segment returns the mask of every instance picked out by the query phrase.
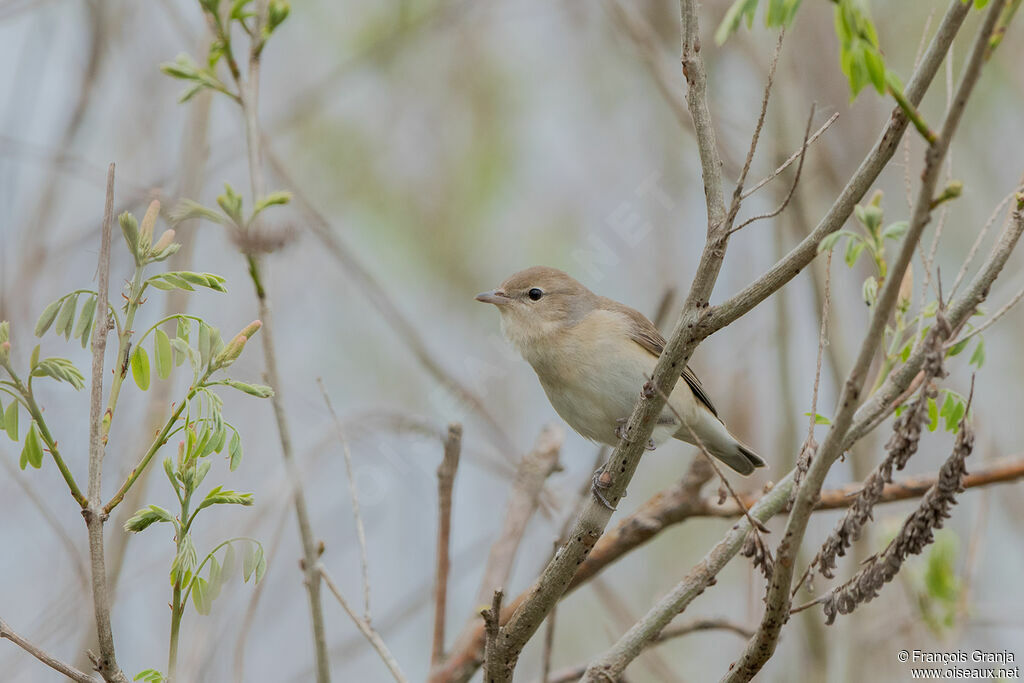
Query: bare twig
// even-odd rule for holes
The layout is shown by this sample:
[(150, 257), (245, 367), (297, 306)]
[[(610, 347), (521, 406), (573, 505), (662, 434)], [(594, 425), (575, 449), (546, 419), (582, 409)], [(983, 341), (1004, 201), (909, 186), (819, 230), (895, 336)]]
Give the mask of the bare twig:
[(492, 600), (491, 607), (483, 609), (480, 613), (483, 618), (486, 636), (484, 660), (484, 680), (488, 683), (501, 683), (511, 680), (511, 671), (504, 663), (498, 660), (499, 654), (497, 643), (499, 639), (501, 607), (504, 592), (499, 588), (494, 591)]
[(447, 437), (445, 441), (443, 459), (437, 470), (438, 486), (438, 507), (439, 513), (436, 560), (435, 585), (435, 606), (431, 666), (436, 666), (444, 655), (448, 581), (450, 569), (450, 537), (453, 487), (461, 453), (462, 427), (460, 423), (451, 423), (448, 427)]
[(55, 658), (30, 641), (13, 631), (6, 622), (0, 619), (0, 638), (9, 640), (20, 647), (46, 665), (78, 683), (96, 683), (97, 679), (91, 675), (84, 672)]
[[(680, 637), (699, 632), (715, 630), (721, 630), (731, 632), (742, 637), (748, 637), (753, 633), (753, 629), (737, 622), (722, 618), (698, 618), (673, 626), (668, 626), (655, 638), (646, 645), (650, 647)], [(583, 664), (561, 670), (552, 675), (546, 683), (569, 683), (579, 680), (587, 670), (587, 665)]]
[(485, 603), (495, 590), (505, 584), (511, 572), (515, 557), (527, 525), (537, 508), (546, 479), (561, 467), (557, 458), (565, 438), (565, 431), (560, 427), (550, 423), (542, 429), (533, 449), (520, 461), (506, 507), (502, 529), (491, 548), (484, 571), (477, 597), (477, 604)]
[(1009, 203), (1015, 198), (1016, 194), (1024, 189), (1024, 175), (1018, 181), (1016, 187), (1005, 196), (994, 209), (989, 217), (979, 231), (977, 236), (959, 270), (950, 291), (949, 298), (954, 297), (967, 272), (989, 229), (994, 225), (1000, 214)]
[(344, 457), (349, 491), (360, 552), (361, 568), (364, 602), (364, 618), (369, 624), (371, 621), (370, 594), (370, 585), (365, 528), (361, 514), (357, 489), (352, 464), (352, 458), (348, 442), (340, 420), (332, 404), (328, 393), (322, 379), (318, 377), (317, 382), (320, 388), (326, 406), (334, 423), (337, 436), (342, 446)]
[(344, 610), (360, 631), (377, 652), (397, 683), (404, 683), (408, 682), (399, 665), (380, 636), (367, 621), (358, 616), (342, 595), (334, 582), (321, 563), (317, 563), (314, 570), (318, 573)]
[[(727, 235), (734, 231), (732, 227), (742, 203), (744, 185), (754, 157), (763, 127), (778, 62), (785, 36), (785, 27), (780, 30), (775, 48), (770, 61), (759, 115), (754, 129), (746, 158), (733, 192), (732, 200), (725, 221), (724, 229)], [(684, 14), (688, 11), (684, 3), (682, 10)], [(805, 141), (802, 149), (806, 149), (806, 134)]]
[(741, 199), (745, 199), (749, 197), (762, 187), (770, 182), (791, 165), (799, 160), (805, 153), (805, 149), (815, 142), (839, 117), (839, 113), (835, 112), (813, 133), (807, 138), (805, 143), (779, 166), (767, 176), (742, 193)]
[(812, 104), (806, 127), (802, 145), (801, 145), (798, 164), (791, 184), (787, 194), (777, 208), (769, 212), (757, 215), (749, 218), (737, 226), (731, 228), (729, 233), (734, 233), (751, 224), (759, 220), (768, 219), (778, 216), (786, 209), (793, 197), (800, 179), (808, 146), (809, 136), (814, 115), (815, 110), (815, 106)]
[(106, 194), (98, 272), (98, 292), (92, 336), (92, 374), (90, 396), (88, 505), (82, 511), (88, 529), (93, 598), (99, 648), (99, 655), (92, 658), (94, 667), (108, 683), (127, 683), (127, 679), (117, 664), (111, 627), (109, 598), (104, 557), (103, 526), (107, 516), (103, 511), (101, 479), (105, 442), (103, 424), (105, 417), (103, 402), (103, 367), (109, 324), (107, 300), (109, 291), (111, 240), (113, 218), (114, 164), (110, 163), (108, 171)]
[[(995, 323), (1018, 303), (1024, 296), (1024, 289), (1021, 289), (1005, 304), (988, 318), (980, 325), (965, 335), (959, 338), (955, 343), (967, 340), (981, 333)], [(952, 345), (947, 342), (948, 347)]]

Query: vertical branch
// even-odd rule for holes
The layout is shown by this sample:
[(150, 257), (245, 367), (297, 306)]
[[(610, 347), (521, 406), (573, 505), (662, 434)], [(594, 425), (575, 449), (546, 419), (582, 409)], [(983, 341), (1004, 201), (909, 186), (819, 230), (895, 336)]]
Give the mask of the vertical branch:
[(88, 505), (82, 511), (88, 530), (93, 599), (99, 648), (99, 654), (91, 656), (94, 666), (106, 681), (113, 683), (127, 683), (127, 679), (119, 668), (116, 660), (110, 618), (110, 609), (104, 556), (103, 527), (107, 515), (102, 510), (101, 476), (105, 442), (102, 426), (105, 415), (103, 404), (103, 368), (107, 337), (109, 331), (108, 302), (115, 165), (111, 162), (108, 171), (100, 253), (98, 265), (98, 293), (95, 314), (96, 321), (92, 335), (92, 371), (90, 397)]
[(461, 452), (462, 426), (458, 423), (451, 423), (448, 427), (447, 437), (445, 441), (443, 459), (437, 470), (438, 486), (438, 528), (435, 583), (435, 604), (431, 666), (435, 666), (443, 659), (444, 651), (448, 580), (450, 569), (450, 536), (453, 487)]
[(486, 635), (484, 661), (483, 680), (489, 683), (502, 683), (512, 680), (511, 667), (501, 661), (502, 655), (497, 646), (500, 633), (500, 620), (503, 591), (499, 588), (494, 591), (491, 606), (480, 611), (484, 621)]

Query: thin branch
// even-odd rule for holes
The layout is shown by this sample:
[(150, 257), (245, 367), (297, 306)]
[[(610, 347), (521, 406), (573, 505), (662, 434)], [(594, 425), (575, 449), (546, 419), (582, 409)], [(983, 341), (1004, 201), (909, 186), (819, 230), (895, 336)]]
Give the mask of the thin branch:
[(791, 202), (801, 177), (803, 167), (809, 140), (809, 136), (816, 106), (812, 104), (806, 127), (802, 145), (801, 145), (798, 164), (795, 174), (787, 194), (778, 207), (772, 211), (754, 216), (746, 220), (742, 223), (730, 229), (730, 234), (736, 232), (749, 225), (759, 220), (773, 218), (781, 214)]
[(1024, 191), (1024, 176), (1022, 176), (1014, 189), (1007, 194), (994, 209), (980, 230), (965, 259), (958, 272), (950, 291), (950, 299), (955, 295), (989, 229), (994, 225), (999, 215), (1008, 204), (1014, 199), (1018, 192)]
[[(748, 637), (753, 633), (752, 629), (738, 622), (722, 618), (697, 618), (677, 625), (666, 627), (659, 635), (647, 644), (648, 648), (676, 638), (703, 631), (721, 630), (734, 633), (741, 637)], [(546, 683), (571, 683), (580, 679), (587, 670), (587, 665), (583, 664), (556, 672)]]
[(537, 509), (546, 480), (552, 473), (560, 469), (559, 454), (565, 438), (565, 431), (560, 427), (550, 424), (542, 429), (533, 449), (520, 461), (506, 507), (502, 529), (491, 548), (477, 595), (477, 604), (483, 604), (494, 591), (506, 583), (511, 572), (515, 557), (528, 523)]
[(376, 651), (397, 683), (408, 683), (408, 679), (404, 675), (399, 665), (376, 630), (365, 620), (358, 616), (343, 596), (323, 565), (318, 562), (313, 569), (319, 575), (353, 622)]
[(100, 655), (92, 658), (96, 669), (107, 682), (114, 683), (127, 683), (127, 679), (117, 664), (110, 618), (110, 605), (104, 555), (103, 526), (107, 516), (103, 510), (101, 480), (105, 443), (103, 423), (107, 416), (103, 406), (103, 368), (109, 324), (107, 300), (109, 289), (115, 165), (111, 162), (108, 171), (100, 253), (98, 264), (98, 293), (95, 314), (96, 321), (92, 334), (92, 376), (90, 394), (88, 505), (82, 511), (88, 530), (93, 599)]
[[(742, 202), (744, 185), (754, 157), (767, 113), (767, 109), (774, 80), (778, 61), (785, 36), (784, 26), (780, 31), (770, 62), (762, 99), (761, 107), (745, 161), (733, 192), (733, 196), (725, 222), (724, 228), (727, 234), (734, 232), (732, 228)], [(682, 5), (684, 15), (687, 11), (686, 5)], [(802, 149), (806, 149), (806, 134), (804, 144)]]
[(438, 528), (434, 595), (435, 605), (431, 667), (436, 666), (444, 656), (448, 582), (450, 570), (450, 538), (454, 480), (458, 469), (461, 451), (462, 433), (462, 424), (452, 422), (448, 427), (447, 437), (445, 441), (443, 459), (437, 470), (438, 486)]
[(807, 138), (805, 143), (770, 174), (742, 193), (741, 199), (745, 199), (749, 197), (762, 187), (770, 182), (791, 165), (799, 160), (805, 153), (805, 149), (814, 143), (839, 117), (839, 113), (835, 112), (813, 133)]
[(1024, 296), (1024, 289), (1021, 289), (1003, 306), (993, 314), (980, 325), (956, 341), (955, 343), (965, 341), (981, 333), (990, 327), (995, 323), (1018, 303)]
[(489, 683), (502, 683), (506, 681), (511, 681), (511, 670), (503, 662), (498, 661), (500, 654), (497, 647), (499, 637), (501, 606), (503, 595), (501, 588), (494, 590), (491, 607), (483, 609), (480, 613), (483, 618), (486, 636), (485, 647), (483, 679)]
[(364, 618), (369, 624), (371, 621), (370, 594), (370, 585), (365, 527), (361, 515), (357, 488), (353, 471), (352, 458), (348, 442), (341, 422), (331, 402), (322, 378), (317, 377), (317, 382), (320, 388), (326, 406), (334, 423), (337, 436), (343, 448), (347, 479), (360, 553), (364, 603)]
[[(988, 486), (993, 484), (1014, 482), (1024, 478), (1024, 453), (991, 461), (964, 477), (964, 487), (968, 489)], [(921, 497), (938, 479), (937, 472), (909, 477), (885, 485), (877, 503), (892, 503)], [(822, 491), (819, 500), (814, 507), (814, 511), (844, 509), (850, 506), (863, 488), (863, 482), (854, 482), (835, 488)], [(741, 512), (735, 504), (721, 504), (714, 498), (705, 498), (703, 502), (703, 510), (690, 516), (719, 516), (731, 519)], [(758, 496), (741, 496), (741, 504), (748, 507), (757, 503)]]
[(9, 640), (20, 647), (46, 665), (78, 683), (97, 683), (97, 678), (57, 659), (12, 630), (6, 622), (0, 619), (0, 638)]

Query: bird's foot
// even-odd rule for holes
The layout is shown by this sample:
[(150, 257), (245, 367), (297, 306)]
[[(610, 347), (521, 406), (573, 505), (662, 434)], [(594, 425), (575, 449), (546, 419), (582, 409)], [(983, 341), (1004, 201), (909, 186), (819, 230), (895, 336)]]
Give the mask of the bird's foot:
[[(628, 418), (620, 418), (616, 420), (617, 425), (614, 431), (616, 438), (627, 443), (632, 443), (632, 439), (627, 438), (626, 431), (626, 423), (628, 422)], [(653, 439), (648, 439), (645, 449), (649, 451), (652, 451), (656, 449), (656, 445)]]
[[(603, 467), (595, 471), (592, 478), (592, 493), (603, 506), (612, 511), (616, 511), (616, 507), (609, 502), (601, 491), (608, 488), (612, 485), (611, 476)], [(625, 497), (624, 492), (622, 497)]]
[(631, 440), (627, 438), (626, 433), (626, 423), (628, 422), (628, 418), (620, 418), (616, 420), (617, 425), (615, 428), (615, 436), (620, 440), (628, 442), (626, 443), (631, 443)]

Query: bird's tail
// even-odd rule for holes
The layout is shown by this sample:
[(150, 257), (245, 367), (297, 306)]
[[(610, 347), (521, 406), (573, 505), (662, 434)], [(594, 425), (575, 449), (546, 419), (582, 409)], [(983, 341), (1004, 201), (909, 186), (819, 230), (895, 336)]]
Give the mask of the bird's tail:
[[(767, 465), (764, 460), (732, 435), (721, 421), (709, 413), (704, 414), (705, 418), (693, 425), (696, 436), (700, 438), (700, 443), (707, 449), (710, 454), (740, 474), (749, 475), (756, 469)], [(684, 426), (677, 431), (675, 436), (689, 443), (697, 445), (688, 428)]]
[(714, 449), (709, 448), (709, 452), (732, 469), (744, 475), (749, 475), (757, 468), (764, 467), (766, 464), (762, 458), (755, 453), (747, 446), (736, 440), (727, 447)]

